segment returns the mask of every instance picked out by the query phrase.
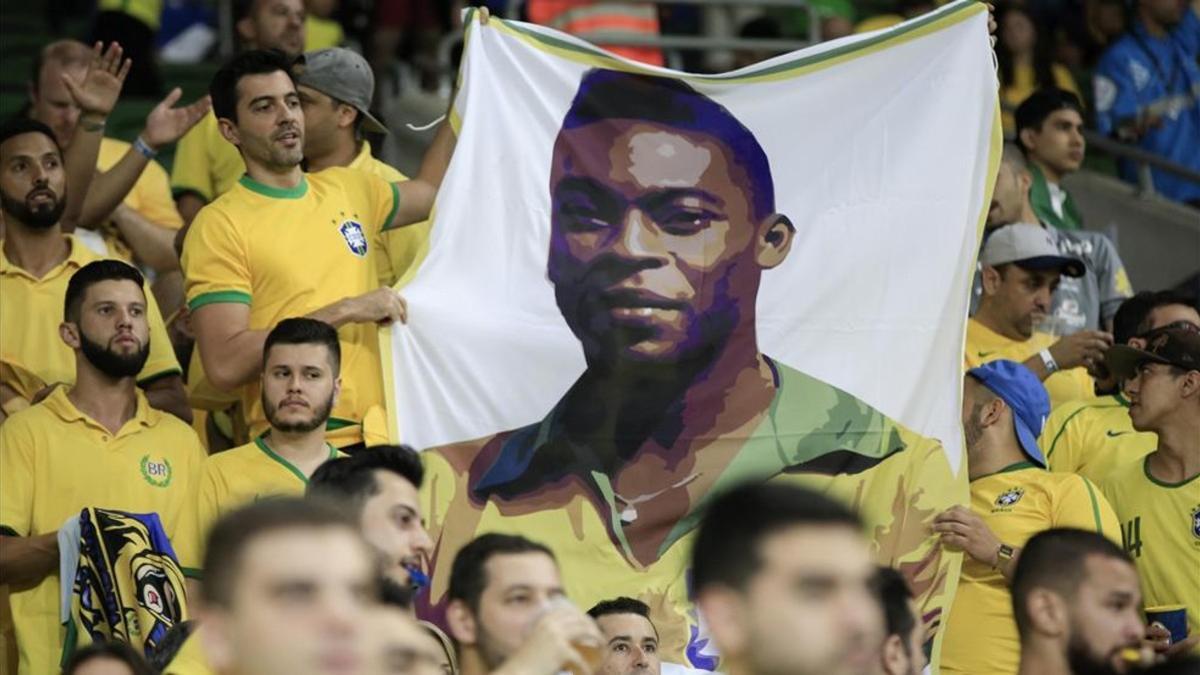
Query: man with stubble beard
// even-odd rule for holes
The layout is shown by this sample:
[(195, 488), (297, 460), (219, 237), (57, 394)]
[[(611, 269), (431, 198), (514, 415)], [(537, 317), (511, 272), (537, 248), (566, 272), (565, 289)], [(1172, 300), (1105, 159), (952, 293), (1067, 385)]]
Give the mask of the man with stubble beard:
[(210, 456), (204, 463), (197, 497), (184, 514), (181, 533), (174, 543), (181, 567), (189, 578), (201, 578), (202, 544), (212, 526), (223, 514), (268, 495), (304, 495), (310, 475), (325, 461), (342, 455), (325, 441), (324, 428), (340, 390), (340, 348), (336, 332), (330, 325), (311, 319), (294, 318), (281, 321), (270, 333), (265, 342), (261, 400), (270, 428), (247, 444)]

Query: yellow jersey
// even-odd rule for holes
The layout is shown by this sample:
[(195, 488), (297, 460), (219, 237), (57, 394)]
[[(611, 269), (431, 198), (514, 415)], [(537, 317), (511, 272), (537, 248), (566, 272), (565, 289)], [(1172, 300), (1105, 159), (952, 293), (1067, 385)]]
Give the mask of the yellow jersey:
[(210, 202), (231, 189), (246, 171), (244, 162), (236, 146), (229, 142), (221, 135), (216, 117), (210, 110), (203, 118), (178, 141), (172, 167), (171, 188), (176, 197), (188, 192), (195, 193), (206, 202)]
[(344, 30), (340, 24), (336, 21), (309, 13), (305, 19), (305, 44), (304, 49), (305, 53), (340, 46), (345, 40)]
[[(1085, 478), (1076, 475), (1048, 472), (1028, 462), (1020, 462), (993, 474), (973, 479), (970, 484), (971, 507), (1003, 543), (1020, 548), (1036, 533), (1052, 527), (1070, 527), (1099, 532), (1114, 541), (1120, 541), (1119, 523), (1111, 507), (1097, 488)], [(1007, 582), (999, 571), (966, 555), (947, 626), (942, 652), (941, 673), (1009, 675), (1017, 672), (1020, 648)]]
[(125, 13), (137, 19), (156, 32), (160, 26), (163, 0), (100, 0), (98, 8), (102, 11), (113, 11)]
[[(65, 235), (69, 248), (68, 257), (38, 280), (0, 254), (0, 312), (5, 317), (0, 323), (0, 361), (17, 366), (46, 384), (60, 383), (73, 384), (75, 380), (75, 353), (61, 339), (58, 329), (63, 317), (66, 289), (71, 276), (84, 265), (102, 258), (87, 248), (74, 235)], [(144, 288), (147, 302), (147, 319), (149, 324), (150, 354), (138, 378), (138, 383), (144, 385), (165, 376), (179, 375), (181, 371), (153, 294)], [(14, 382), (4, 382), (15, 389), (25, 400), (30, 400), (37, 390), (28, 391), (37, 381), (30, 378), (20, 378)]]
[[(188, 233), (182, 259), (188, 305), (191, 311), (211, 303), (243, 303), (250, 307), (250, 330), (269, 330), (284, 318), (301, 316), (341, 300), (358, 296), (379, 287), (369, 247), (385, 224), (390, 223), (398, 206), (398, 188), (365, 172), (339, 166), (314, 174), (304, 174), (295, 189), (272, 188), (244, 176), (234, 188), (199, 211)], [(330, 441), (339, 446), (362, 442), (362, 419), (373, 406), (383, 407), (384, 400), (377, 325), (348, 323), (340, 328), (342, 388), (328, 425)], [(260, 398), (261, 385), (256, 381), (242, 387), (242, 403), (252, 438), (268, 429)]]
[[(408, 281), (428, 252), (431, 220), (381, 232), (375, 243), (375, 254), (379, 282), (380, 286), (391, 286), (400, 281)], [(360, 151), (348, 167), (376, 175), (390, 183), (402, 182), (409, 179), (393, 167), (375, 158), (371, 153), (371, 146), (364, 140)]]
[(1098, 484), (1116, 467), (1144, 456), (1156, 448), (1157, 434), (1134, 431), (1128, 412), (1129, 403), (1120, 395), (1110, 395), (1069, 402), (1053, 410), (1045, 423), (1038, 444), (1047, 460), (1049, 470), (1056, 472), (1077, 473)]
[[(1037, 331), (1029, 340), (1017, 341), (998, 334), (973, 318), (968, 321), (966, 340), (965, 362), (967, 368), (973, 368), (994, 360), (1007, 359), (1021, 363), (1054, 344), (1057, 340), (1051, 335)], [(1043, 381), (1049, 397), (1052, 409), (1071, 401), (1094, 397), (1094, 382), (1083, 367), (1056, 372)]]
[[(85, 507), (99, 507), (139, 513), (157, 513), (168, 536), (173, 535), (182, 508), (198, 474), (204, 454), (192, 429), (179, 419), (150, 407), (142, 392), (138, 392), (135, 415), (115, 435), (77, 409), (69, 399), (66, 389), (60, 386), (42, 402), (10, 417), (0, 428), (0, 529), (13, 536), (37, 536), (57, 531), (64, 522)], [(64, 635), (60, 619), (60, 579), (56, 571), (28, 590), (12, 591), (11, 600), (20, 654), (20, 674), (35, 675), (58, 672)]]
[[(1189, 635), (1200, 633), (1200, 474), (1177, 484), (1164, 483), (1150, 474), (1149, 456), (1117, 467), (1101, 484), (1101, 489), (1112, 504), (1121, 523), (1125, 549), (1133, 558), (1139, 574), (1145, 606), (1183, 605), (1187, 607)], [(1200, 653), (1199, 646), (1193, 652)]]
[[(224, 514), (262, 497), (281, 495), (302, 496), (308, 484), (308, 477), (298, 468), (276, 453), (259, 437), (250, 443), (215, 454), (205, 459), (202, 465), (195, 498), (183, 514), (177, 536), (172, 541), (180, 565), (186, 575), (195, 578), (199, 577), (204, 553), (204, 541), (213, 524)], [(330, 446), (329, 459), (343, 455)]]
[[(158, 162), (151, 160), (147, 165), (122, 203), (138, 213), (147, 220), (157, 225), (174, 230), (182, 228), (183, 222), (172, 197), (169, 177), (166, 171)], [(120, 140), (104, 137), (101, 142), (98, 155), (97, 168), (102, 172), (108, 171), (120, 161), (131, 148), (130, 144)], [(115, 226), (110, 221), (102, 229), (102, 235), (110, 255), (132, 262), (132, 252)]]
[[(799, 371), (774, 363), (779, 383), (774, 400), (749, 435), (713, 441), (730, 444), (731, 459), (702, 494), (692, 494), (687, 514), (656, 514), (646, 505), (633, 510), (633, 518), (652, 523), (657, 516), (667, 520), (650, 528), (622, 523), (630, 508), (622, 507), (606, 474), (589, 469), (586, 457), (558, 451), (553, 439), (560, 424), (554, 410), (539, 423), (484, 439), (427, 450), (421, 454), (426, 471), (421, 490), (422, 506), (434, 544), (430, 592), (419, 597), (425, 617), (439, 619), (445, 608), (452, 559), (469, 540), (488, 532), (519, 534), (550, 546), (566, 573), (563, 581), (568, 594), (580, 607), (623, 594), (647, 602), (659, 636), (662, 658), (699, 669), (716, 670), (720, 665), (714, 646), (691, 601), (688, 584), (692, 543), (703, 509), (714, 494), (746, 481), (797, 483), (824, 492), (852, 506), (862, 516), (876, 561), (900, 569), (913, 584), (925, 633), (936, 643), (957, 578), (960, 554), (945, 551), (930, 533), (933, 515), (967, 499), (965, 475), (955, 476), (940, 444), (907, 429), (848, 394)], [(638, 537), (651, 530), (669, 533), (661, 542)]]

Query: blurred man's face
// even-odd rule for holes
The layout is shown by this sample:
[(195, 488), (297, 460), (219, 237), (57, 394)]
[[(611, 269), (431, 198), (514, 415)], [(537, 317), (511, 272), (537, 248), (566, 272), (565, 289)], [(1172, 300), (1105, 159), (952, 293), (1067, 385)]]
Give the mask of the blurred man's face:
[(307, 433), (325, 427), (339, 390), (339, 379), (334, 371), (329, 349), (325, 344), (275, 344), (267, 354), (262, 377), (262, 403), (267, 418), (272, 428), (286, 433)]
[(260, 49), (275, 49), (294, 56), (300, 55), (304, 51), (306, 13), (303, 0), (256, 0), (248, 17), (238, 22), (237, 28), (243, 40)]
[(266, 534), (251, 542), (242, 554), (230, 608), (213, 608), (204, 625), (210, 660), (217, 671), (271, 675), (360, 674), (367, 668), (370, 658), (370, 618), (373, 607), (373, 565), (366, 546), (352, 529), (337, 527), (287, 529)]
[(54, 142), (43, 133), (31, 132), (14, 136), (0, 144), (0, 204), (5, 214), (29, 227), (37, 229), (48, 229), (58, 223), (66, 206), (66, 178), (61, 155)]
[(1022, 137), (1032, 156), (1060, 175), (1064, 175), (1079, 170), (1085, 155), (1085, 141), (1083, 135), (1083, 121), (1081, 115), (1073, 109), (1065, 108), (1051, 113), (1043, 122), (1040, 130), (1026, 129), (1022, 131)]
[(1136, 569), (1127, 562), (1104, 556), (1090, 555), (1085, 562), (1085, 577), (1069, 606), (1070, 620), (1068, 655), (1072, 673), (1102, 675), (1108, 673), (1125, 673), (1128, 666), (1120, 656), (1121, 650), (1139, 647), (1144, 633), (1144, 625), (1140, 614), (1141, 596)]
[(406, 586), (410, 584), (410, 570), (422, 570), (425, 560), (432, 550), (432, 542), (423, 524), (416, 487), (409, 481), (391, 471), (376, 470), (373, 475), (377, 490), (364, 504), (361, 516), (362, 531), (368, 542), (382, 558), (382, 572), (399, 584)]
[(118, 659), (109, 657), (97, 657), (90, 659), (72, 671), (73, 675), (136, 675), (128, 664)]
[(658, 675), (661, 671), (661, 664), (658, 653), (658, 636), (653, 625), (647, 618), (637, 614), (626, 613), (624, 614), (609, 614), (598, 617), (596, 621), (606, 642), (603, 654), (604, 659), (597, 671), (597, 675)]
[(1020, 221), (1023, 208), (1027, 195), (1026, 185), (1022, 178), (1022, 173), (1007, 162), (1001, 162), (994, 188), (991, 207), (988, 214), (987, 223), (988, 228), (994, 228)]
[[(1148, 431), (1157, 432), (1167, 420), (1174, 418), (1180, 409), (1196, 409), (1196, 400), (1189, 401), (1184, 398), (1183, 388), (1189, 376), (1187, 371), (1181, 374), (1172, 371), (1170, 366), (1152, 362), (1145, 362), (1139, 366), (1134, 377), (1127, 382), (1125, 389), (1130, 404), (1129, 413), (1133, 428), (1139, 431)], [(1190, 378), (1195, 378), (1199, 375), (1192, 370)]]
[(779, 260), (763, 263), (760, 243), (773, 220), (757, 221), (751, 207), (751, 185), (724, 145), (708, 136), (654, 124), (625, 120), (609, 120), (561, 131), (555, 144), (550, 185), (552, 230), (548, 270), (560, 310), (571, 329), (581, 341), (589, 362), (611, 363), (618, 360), (667, 363), (684, 360), (720, 345), (737, 329), (753, 329), (754, 306), (762, 270), (781, 261), (792, 234), (788, 228)]
[(474, 646), (489, 670), (497, 668), (522, 645), (533, 623), (553, 599), (564, 595), (557, 565), (552, 558), (541, 552), (493, 555), (484, 566), (487, 583), (479, 602), (478, 612), (473, 618), (473, 631), (455, 636), (460, 644)]
[(1042, 322), (1049, 311), (1053, 294), (1059, 285), (1061, 274), (1059, 270), (1026, 270), (1015, 264), (1005, 265), (1003, 273), (993, 268), (985, 268), (985, 274), (989, 272), (996, 275), (995, 290), (990, 299), (995, 302), (999, 313), (1009, 332), (1017, 334), (1023, 339), (1031, 338), (1036, 326)]
[(377, 675), (444, 675), (440, 663), (444, 657), (441, 649), (415, 619), (398, 607), (382, 606), (371, 611), (372, 662), (374, 667), (367, 672)]
[[(871, 673), (876, 668), (884, 631), (883, 618), (871, 584), (876, 571), (865, 542), (857, 530), (842, 526), (797, 526), (771, 536), (760, 546), (761, 568), (742, 593), (722, 589), (700, 599), (720, 652), (744, 665), (749, 675), (835, 675)], [(719, 614), (725, 617), (718, 623), (711, 620)]]
[(283, 171), (299, 165), (303, 157), (304, 131), (304, 118), (298, 94), (290, 77), (281, 70), (272, 73), (243, 76), (237, 84), (237, 121), (221, 120), (223, 131), (232, 135), (245, 157), (272, 170)]
[(142, 369), (149, 355), (150, 343), (149, 327), (146, 315), (147, 302), (142, 288), (131, 280), (105, 280), (91, 285), (86, 290), (81, 304), (78, 325), (79, 348), (84, 358), (99, 371), (112, 378), (135, 377)]
[(51, 61), (44, 64), (39, 75), (36, 90), (31, 91), (31, 109), (32, 117), (50, 127), (62, 147), (67, 147), (72, 139), (81, 111), (62, 80), (64, 74), (69, 75), (77, 81), (82, 81), (86, 73), (86, 67), (81, 66), (65, 68), (58, 62)]

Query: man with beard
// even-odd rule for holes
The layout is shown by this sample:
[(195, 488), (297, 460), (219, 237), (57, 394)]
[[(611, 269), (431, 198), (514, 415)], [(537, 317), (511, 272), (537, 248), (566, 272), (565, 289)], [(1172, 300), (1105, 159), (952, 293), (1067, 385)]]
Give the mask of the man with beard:
[(1009, 585), (1015, 561), (1026, 541), (1037, 532), (1054, 527), (1071, 527), (1098, 532), (1114, 541), (1120, 541), (1119, 522), (1108, 503), (1092, 483), (1079, 475), (1046, 472), (1044, 460), (1036, 440), (1049, 409), (1047, 394), (1038, 379), (1026, 367), (1012, 361), (997, 360), (969, 371), (964, 379), (962, 417), (966, 446), (971, 498), (969, 508), (957, 505), (936, 516), (933, 527), (945, 546), (965, 552), (960, 579), (949, 617), (941, 657), (941, 671), (947, 675), (1015, 672), (1019, 658), (1019, 637), (1012, 618)]
[(325, 425), (340, 389), (340, 347), (335, 330), (327, 324), (312, 319), (294, 318), (282, 321), (269, 333), (265, 342), (261, 398), (271, 428), (249, 443), (208, 457), (203, 464), (196, 501), (184, 512), (180, 534), (173, 542), (181, 568), (190, 578), (200, 578), (204, 539), (214, 523), (224, 514), (248, 503), (270, 495), (302, 495), (313, 472), (324, 462), (341, 454), (325, 441)]
[(270, 51), (249, 51), (235, 57), (217, 72), (209, 89), (224, 138), (239, 148), (248, 169), (236, 186), (200, 211), (187, 234), (182, 260), (192, 324), (206, 377), (218, 388), (229, 392), (241, 388), (243, 407), (252, 436), (268, 429), (259, 394), (264, 339), (270, 327), (285, 317), (301, 315), (325, 321), (339, 330), (342, 354), (342, 387), (327, 426), (329, 441), (339, 447), (364, 444), (364, 420), (382, 416), (384, 398), (377, 325), (405, 318), (404, 304), (396, 290), (379, 287), (371, 250), (379, 232), (426, 219), (453, 149), (454, 137), (448, 125), (443, 125), (416, 179), (391, 184), (376, 176), (346, 167), (333, 167), (312, 175), (301, 170), (305, 120), (288, 59)]
[(1051, 529), (1033, 536), (1025, 547), (1012, 575), (1012, 609), (1020, 636), (1020, 658), (1019, 675), (1116, 675), (1133, 671), (1133, 665), (1153, 659), (1141, 647), (1143, 632), (1141, 609), (1142, 596), (1133, 562), (1119, 546), (1096, 533), (1073, 529)]
[[(3, 210), (6, 229), (0, 261), (0, 294), (4, 296), (6, 321), (0, 322), (0, 359), (31, 376), (2, 382), (16, 393), (2, 402), (7, 413), (33, 403), (43, 386), (74, 382), (74, 366), (69, 348), (59, 340), (54, 308), (61, 302), (70, 274), (98, 258), (77, 237), (63, 234), (64, 226), (76, 220), (83, 205), (67, 208), (73, 199), (82, 200), (91, 183), (106, 110), (84, 109), (65, 157), (52, 131), (42, 123), (22, 118), (8, 121), (0, 132), (0, 206)], [(152, 406), (190, 421), (191, 413), (182, 384), (179, 367), (153, 296), (147, 294), (147, 316), (152, 336), (150, 356), (136, 378)], [(74, 81), (74, 76), (64, 75), (65, 81)]]
[(73, 386), (56, 388), (40, 403), (11, 416), (0, 429), (0, 583), (9, 584), (22, 675), (57, 672), (63, 637), (59, 614), (59, 555), (57, 529), (86, 506), (157, 514), (168, 537), (176, 532), (179, 514), (198, 474), (204, 453), (192, 429), (182, 422), (151, 407), (134, 381), (149, 356), (151, 338), (147, 318), (148, 305), (140, 272), (123, 262), (106, 260), (89, 263), (73, 275), (67, 287), (60, 337), (75, 352), (76, 370)]
[(1084, 263), (1074, 256), (1061, 253), (1047, 229), (1037, 225), (1017, 223), (998, 228), (989, 235), (979, 256), (982, 272), (982, 294), (977, 311), (968, 321), (964, 359), (967, 367), (975, 367), (994, 360), (1009, 359), (1022, 363), (1043, 380), (1053, 406), (1094, 395), (1094, 384), (1086, 368), (1093, 368), (1113, 341), (1110, 334), (1097, 331), (1083, 331), (1062, 337), (1039, 330), (1039, 324), (1050, 311), (1053, 296), (1063, 276), (1081, 277), (1085, 270)]

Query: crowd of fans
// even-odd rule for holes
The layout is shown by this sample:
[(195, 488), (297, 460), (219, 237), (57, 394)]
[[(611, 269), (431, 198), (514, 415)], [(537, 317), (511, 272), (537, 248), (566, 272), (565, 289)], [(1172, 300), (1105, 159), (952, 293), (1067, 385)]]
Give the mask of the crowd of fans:
[[(150, 113), (132, 145), (105, 136), (106, 122), (123, 90), (159, 91), (153, 53), (159, 18), (137, 2), (101, 2), (94, 47), (63, 39), (41, 49), (29, 81), (30, 105), (0, 130), (2, 224), (0, 360), (0, 671), (22, 673), (228, 673), (658, 674), (682, 655), (662, 653), (654, 606), (619, 594), (586, 609), (569, 602), (562, 579), (575, 573), (546, 544), (503, 532), (466, 537), (443, 564), (446, 604), (433, 614), (421, 603), (431, 579), (425, 467), (417, 451), (388, 444), (377, 325), (406, 319), (405, 302), (393, 284), (413, 271), (428, 245), (430, 211), (456, 142), (444, 123), (411, 180), (374, 156), (367, 136), (388, 131), (371, 107), (405, 30), (447, 31), (456, 5), (381, 1), (373, 36), (352, 20), (357, 4), (312, 3), (318, 32), (361, 38), (369, 57), (329, 44), (308, 51), (314, 24), (299, 0), (256, 0), (238, 5), (239, 54), (221, 65), (205, 99), (182, 106), (174, 89)], [(1083, 164), (1085, 120), (1188, 166), (1200, 167), (1200, 7), (1167, 0), (1135, 0), (1131, 7), (1095, 0), (997, 8), (1000, 94), (1012, 112), (976, 274), (965, 349), (962, 418), (971, 501), (931, 516), (929, 526), (945, 550), (963, 553), (961, 578), (938, 644), (926, 636), (909, 578), (875, 562), (858, 514), (822, 494), (773, 482), (743, 485), (714, 496), (704, 513), (686, 565), (695, 607), (730, 674), (921, 673), (936, 643), (945, 674), (1185, 673), (1200, 670), (1200, 316), (1196, 299), (1168, 290), (1135, 292), (1111, 240), (1086, 225), (1061, 180)], [(528, 0), (527, 17), (584, 35), (598, 24), (672, 33), (704, 22), (682, 8)], [(824, 38), (882, 26), (931, 8), (910, 1), (889, 17), (831, 1), (817, 3)], [(785, 36), (809, 29), (789, 13), (734, 14), (750, 36)], [(1163, 175), (1160, 190), (1194, 202), (1200, 187)], [(1093, 66), (1096, 97), (1081, 101), (1078, 73)], [(171, 143), (178, 146), (170, 176), (153, 158)], [(635, 49), (629, 56), (663, 63), (659, 50)], [(769, 56), (736, 54), (737, 64)]]

